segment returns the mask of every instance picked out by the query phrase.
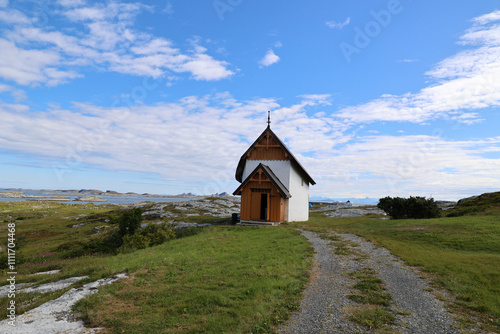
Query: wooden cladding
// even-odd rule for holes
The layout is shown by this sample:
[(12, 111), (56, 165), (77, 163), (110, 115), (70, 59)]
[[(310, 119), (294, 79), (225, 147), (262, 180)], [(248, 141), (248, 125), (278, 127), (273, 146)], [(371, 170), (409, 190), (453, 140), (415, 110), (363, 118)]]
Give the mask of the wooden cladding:
[(241, 220), (262, 220), (274, 222), (280, 222), (284, 220), (285, 214), (285, 200), (281, 195), (279, 191), (262, 170), (258, 170), (241, 190), (241, 211), (240, 216)]
[(270, 183), (268, 184), (269, 188), (254, 188), (260, 186), (255, 182), (251, 181), (242, 189), (241, 196), (241, 207), (240, 220), (262, 220), (274, 222), (279, 222), (284, 221), (285, 215), (285, 199), (280, 194), (278, 190)]
[(282, 147), (272, 135), (268, 132), (266, 132), (259, 142), (247, 153), (247, 160), (290, 160), (290, 158), (286, 151)]
[(251, 190), (252, 192), (267, 193), (271, 193), (271, 189), (260, 189), (252, 188)]

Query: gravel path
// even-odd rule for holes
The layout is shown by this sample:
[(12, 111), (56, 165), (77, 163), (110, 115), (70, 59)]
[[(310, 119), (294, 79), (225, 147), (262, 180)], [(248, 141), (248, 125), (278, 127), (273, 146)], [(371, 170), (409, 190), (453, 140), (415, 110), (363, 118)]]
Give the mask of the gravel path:
[[(334, 251), (336, 246), (329, 241), (321, 238), (317, 234), (302, 230), (303, 235), (311, 242), (316, 252), (312, 279), (305, 291), (299, 312), (293, 315), (288, 323), (277, 332), (284, 333), (370, 333), (371, 331), (348, 320), (349, 311), (362, 305), (350, 300), (346, 296), (351, 293), (357, 291), (350, 288), (358, 281), (350, 278), (345, 274), (365, 268), (370, 268), (376, 270), (378, 278), (384, 281), (386, 290), (392, 297), (390, 310), (397, 319), (395, 325), (390, 326), (395, 333), (423, 333), (427, 334), (450, 333), (460, 333), (453, 325), (454, 321), (444, 308), (442, 303), (435, 298), (433, 294), (427, 291), (428, 287), (427, 282), (421, 278), (410, 268), (383, 248), (378, 248), (358, 236), (346, 234), (331, 234), (340, 237), (344, 245), (349, 243), (349, 249), (356, 253), (348, 255), (336, 255)], [(397, 314), (396, 311), (403, 311), (406, 315)]]

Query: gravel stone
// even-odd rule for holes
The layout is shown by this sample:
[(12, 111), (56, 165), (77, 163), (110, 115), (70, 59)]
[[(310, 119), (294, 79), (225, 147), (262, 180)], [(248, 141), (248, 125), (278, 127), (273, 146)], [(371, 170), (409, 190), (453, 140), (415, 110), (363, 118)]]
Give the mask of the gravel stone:
[[(316, 252), (313, 272), (311, 281), (305, 290), (299, 311), (292, 315), (290, 320), (277, 331), (281, 333), (373, 333), (368, 328), (359, 326), (348, 319), (348, 309), (361, 306), (346, 297), (353, 292), (352, 287), (357, 281), (346, 276), (347, 273), (367, 268), (375, 269), (379, 278), (384, 281), (386, 290), (392, 296), (391, 305), (389, 309), (397, 319), (395, 325), (390, 326), (395, 333), (458, 334), (458, 330), (453, 326), (455, 322), (441, 301), (437, 300), (431, 292), (426, 291), (429, 287), (427, 281), (419, 276), (417, 270), (407, 266), (386, 249), (377, 247), (365, 240), (355, 235), (335, 233), (331, 233), (350, 243), (349, 247), (357, 253), (349, 255), (338, 255), (334, 253), (335, 245), (328, 240), (322, 239), (315, 233), (307, 231), (302, 231), (303, 235), (311, 242)], [(408, 311), (410, 315), (400, 315), (395, 311)]]

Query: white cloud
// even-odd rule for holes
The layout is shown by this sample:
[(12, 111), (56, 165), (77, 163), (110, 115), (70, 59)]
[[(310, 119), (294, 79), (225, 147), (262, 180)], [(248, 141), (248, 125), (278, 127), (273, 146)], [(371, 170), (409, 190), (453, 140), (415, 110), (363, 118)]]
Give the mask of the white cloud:
[(104, 107), (83, 103), (75, 104), (73, 111), (57, 108), (42, 111), (32, 110), (25, 105), (0, 103), (0, 116), (3, 126), (0, 147), (57, 161), (54, 165), (56, 173), (70, 175), (72, 170), (87, 166), (113, 171), (128, 171), (142, 173), (152, 173), (183, 183), (199, 180), (213, 181), (223, 186), (207, 193), (230, 190), (235, 187), (234, 170), (240, 156), (266, 127), (267, 115), (266, 110), (272, 110), (272, 127), (317, 182), (312, 189), (313, 194), (341, 197), (398, 195), (402, 196), (417, 195), (454, 199), (468, 194), (493, 190), (500, 174), (500, 159), (486, 159), (483, 154), (500, 151), (500, 137), (477, 140), (456, 141), (443, 139), (438, 135), (403, 135), (397, 136), (381, 135), (359, 136), (347, 132), (345, 124), (334, 121), (320, 110), (330, 105), (330, 95), (306, 95), (299, 98), (297, 104), (281, 105), (274, 99), (235, 100), (228, 92), (205, 96), (187, 96), (177, 101), (148, 106)]
[(197, 54), (193, 56), (188, 58), (188, 60), (178, 67), (178, 71), (182, 72), (186, 71), (192, 73), (193, 77), (197, 80), (218, 80), (226, 78), (234, 74), (235, 73), (227, 69), (228, 63), (224, 61), (218, 61), (214, 59), (210, 56), (205, 54)]
[[(0, 10), (0, 22), (3, 22), (9, 24), (27, 24), (31, 22), (29, 18), (21, 12), (17, 10), (13, 9), (11, 10)], [(1, 9), (1, 4), (0, 7)]]
[(500, 10), (496, 10), (496, 11), (474, 18), (472, 21), (476, 23), (476, 24), (483, 25), (496, 21), (500, 21)]
[(9, 2), (9, 0), (0, 0), (0, 8), (3, 8), (8, 6)]
[(122, 22), (132, 20), (144, 9), (150, 10), (152, 7), (139, 3), (125, 3), (112, 2), (105, 4), (98, 4), (92, 7), (81, 7), (65, 11), (64, 15), (73, 21), (89, 21), (91, 22), (115, 19)]
[(0, 38), (0, 48), (2, 51), (2, 57), (0, 57), (0, 77), (14, 81), (19, 84), (24, 85), (43, 82), (53, 85), (61, 83), (78, 76), (74, 71), (65, 71), (57, 70), (52, 66), (57, 66), (60, 62), (60, 57), (57, 52), (44, 50), (27, 50), (18, 48), (11, 42)]
[(330, 28), (333, 29), (342, 29), (350, 23), (350, 17), (347, 17), (345, 21), (343, 22), (328, 21), (324, 23)]
[(173, 5), (169, 2), (167, 2), (167, 3), (163, 10), (161, 11), (164, 13), (170, 16), (172, 16), (173, 15), (175, 11), (174, 12)]
[(276, 63), (280, 60), (280, 57), (276, 55), (272, 49), (269, 49), (266, 54), (259, 62), (261, 68), (264, 67), (266, 67)]
[(372, 197), (391, 195), (396, 196), (433, 196), (440, 199), (458, 199), (467, 195), (495, 190), (500, 170), (500, 159), (486, 159), (482, 155), (491, 150), (496, 151), (500, 150), (500, 137), (483, 140), (448, 141), (436, 136), (419, 135), (415, 136), (380, 136), (360, 137), (337, 149), (331, 154), (325, 153), (321, 156), (306, 159), (311, 166), (310, 171), (314, 175), (321, 175), (322, 179), (315, 190), (320, 194), (331, 196), (331, 189), (335, 189), (335, 197), (367, 196)]
[(84, 5), (84, 1), (82, 0), (59, 0), (58, 2), (61, 6), (66, 7), (75, 7)]
[[(424, 88), (416, 93), (409, 93), (402, 95), (384, 95), (377, 99), (361, 105), (348, 107), (339, 111), (336, 116), (354, 123), (381, 121), (402, 121), (420, 123), (430, 120), (440, 118), (451, 119), (469, 124), (480, 121), (482, 117), (476, 112), (484, 107), (500, 106), (500, 25), (492, 25), (488, 26), (476, 26), (468, 30), (461, 38), (461, 43), (470, 47), (440, 62), (432, 69), (426, 73), (436, 83)], [(498, 17), (494, 15), (487, 18), (479, 19), (478, 22), (491, 22)]]
[(419, 60), (415, 59), (401, 59), (403, 60), (398, 60), (398, 62), (405, 62), (407, 63), (416, 62)]
[(0, 93), (10, 93), (13, 98), (17, 101), (25, 100), (27, 97), (25, 91), (5, 84), (0, 83)]
[[(229, 69), (230, 65), (227, 61), (218, 60), (208, 54), (207, 49), (201, 46), (199, 38), (193, 41), (193, 51), (183, 52), (174, 46), (171, 41), (134, 29), (134, 18), (144, 10), (151, 10), (151, 7), (136, 3), (119, 3), (113, 2), (91, 6), (83, 6), (77, 1), (63, 1), (60, 13), (72, 23), (73, 30), (58, 31), (51, 27), (37, 28), (21, 23), (23, 17), (9, 17), (15, 28), (6, 31), (4, 43), (8, 44), (7, 57), (13, 66), (3, 68), (0, 62), (0, 77), (25, 85), (34, 84), (56, 85), (79, 76), (84, 66), (96, 67), (100, 69), (135, 75), (159, 77), (173, 73), (187, 73), (197, 80), (219, 80), (232, 76), (235, 72)], [(20, 54), (19, 58), (12, 55), (16, 52)]]
[[(64, 166), (70, 169), (81, 163), (112, 170), (146, 171), (188, 180), (194, 177), (202, 179), (231, 162), (235, 164), (234, 157), (240, 155), (249, 140), (254, 140), (253, 136), (265, 128), (266, 115), (262, 110), (274, 109), (277, 105), (273, 99), (262, 99), (240, 103), (236, 103), (230, 98), (220, 96), (208, 97), (189, 96), (177, 102), (148, 106), (106, 108), (85, 104), (75, 105), (75, 112), (56, 108), (45, 111), (19, 112), (17, 106), (4, 104), (0, 105), (0, 118), (6, 120), (3, 124), (6, 130), (0, 139), (0, 147), (27, 153), (45, 156), (62, 161)], [(242, 129), (240, 125), (256, 118), (262, 118), (262, 122)], [(214, 154), (218, 155), (221, 160), (213, 161)], [(232, 105), (228, 109), (222, 105)]]

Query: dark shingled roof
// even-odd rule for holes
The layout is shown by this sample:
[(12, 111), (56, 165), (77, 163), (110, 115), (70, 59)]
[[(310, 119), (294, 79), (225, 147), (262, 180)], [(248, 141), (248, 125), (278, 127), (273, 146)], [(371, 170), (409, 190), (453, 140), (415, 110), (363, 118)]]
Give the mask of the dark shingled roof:
[(247, 154), (251, 151), (251, 150), (262, 138), (266, 132), (270, 133), (289, 156), (292, 164), (297, 168), (302, 177), (312, 185), (316, 184), (316, 183), (294, 156), (291, 152), (286, 146), (271, 129), (269, 125), (264, 131), (257, 139), (247, 150), (241, 157), (237, 167), (235, 177), (237, 181), (242, 182), (243, 173)]
[(260, 163), (241, 184), (233, 193), (233, 195), (237, 195), (248, 181), (256, 174), (259, 169), (262, 169), (264, 173), (271, 181), (276, 187), (284, 198), (290, 198), (291, 196), (288, 190), (282, 183), (279, 179), (268, 166), (261, 163)]

